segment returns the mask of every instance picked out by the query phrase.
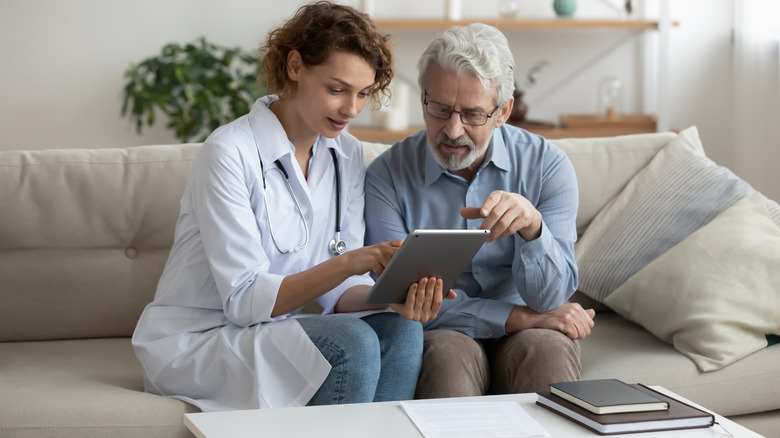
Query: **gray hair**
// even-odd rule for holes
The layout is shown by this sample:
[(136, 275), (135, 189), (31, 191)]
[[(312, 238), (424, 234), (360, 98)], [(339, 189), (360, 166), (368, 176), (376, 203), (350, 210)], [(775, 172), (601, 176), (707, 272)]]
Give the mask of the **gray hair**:
[(421, 89), (426, 89), (431, 62), (435, 62), (444, 69), (453, 71), (457, 74), (474, 74), (482, 83), (486, 90), (494, 89), (498, 107), (502, 107), (512, 98), (515, 86), (514, 75), (514, 59), (504, 34), (495, 27), (480, 23), (474, 23), (467, 26), (452, 26), (434, 39), (419, 59), (417, 67), (419, 72), (418, 83)]

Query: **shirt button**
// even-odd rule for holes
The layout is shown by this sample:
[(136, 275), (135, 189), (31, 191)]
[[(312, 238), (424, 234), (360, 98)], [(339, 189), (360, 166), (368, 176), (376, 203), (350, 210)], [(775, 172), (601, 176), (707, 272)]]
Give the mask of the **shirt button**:
[(488, 330), (488, 335), (489, 337), (493, 337), (494, 335), (494, 334), (492, 330)]
[(127, 249), (126, 247), (125, 253), (126, 257), (130, 258), (131, 259), (135, 258), (137, 255), (137, 251), (136, 249), (132, 247), (128, 247)]
[(473, 192), (474, 190), (474, 188), (473, 187), (469, 187), (469, 192)]

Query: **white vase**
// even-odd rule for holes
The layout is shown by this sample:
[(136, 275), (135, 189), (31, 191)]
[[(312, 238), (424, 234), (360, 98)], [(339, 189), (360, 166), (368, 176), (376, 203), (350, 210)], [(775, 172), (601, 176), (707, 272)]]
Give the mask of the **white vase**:
[(369, 15), (373, 16), (375, 8), (376, 2), (375, 0), (361, 0), (361, 8), (363, 12)]
[(500, 0), (498, 7), (499, 16), (504, 19), (510, 19), (514, 18), (518, 15), (520, 7), (519, 0)]
[(452, 21), (460, 21), (462, 18), (462, 9), (461, 0), (445, 0), (445, 18)]
[(384, 113), (383, 128), (390, 131), (401, 131), (407, 129), (409, 125), (409, 104), (410, 86), (406, 82), (398, 80), (391, 83), (391, 100), (386, 112)]

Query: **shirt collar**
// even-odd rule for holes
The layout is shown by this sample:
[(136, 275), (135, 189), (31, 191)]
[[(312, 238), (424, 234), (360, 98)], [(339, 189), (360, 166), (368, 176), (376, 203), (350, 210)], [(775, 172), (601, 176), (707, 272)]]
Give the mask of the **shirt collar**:
[[(278, 100), (278, 95), (266, 95), (257, 100), (249, 111), (249, 124), (260, 155), (264, 163), (271, 163), (285, 156), (294, 154), (294, 147), (290, 142), (284, 129), (276, 116), (269, 108), (272, 103)], [(321, 146), (334, 149), (341, 158), (347, 159), (340, 142), (330, 138), (319, 136), (313, 147), (312, 154), (316, 154)]]
[[(488, 147), (487, 159), (480, 168), (480, 171), (492, 163), (498, 168), (505, 171), (509, 171), (511, 167), (506, 144), (504, 141), (500, 128), (493, 129), (491, 143)], [(436, 181), (443, 175), (456, 176), (451, 174), (436, 161), (426, 135), (425, 173), (424, 182), (425, 186), (428, 186)]]

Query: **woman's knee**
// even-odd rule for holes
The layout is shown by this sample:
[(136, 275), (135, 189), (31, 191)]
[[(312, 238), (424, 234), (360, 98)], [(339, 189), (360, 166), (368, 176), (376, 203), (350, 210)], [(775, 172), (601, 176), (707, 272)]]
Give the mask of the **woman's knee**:
[(383, 353), (392, 349), (402, 349), (412, 355), (421, 356), (423, 345), (423, 334), (422, 325), (418, 322), (408, 320), (395, 313), (385, 312), (376, 314), (369, 315), (363, 318), (366, 323), (371, 326), (378, 338)]
[(346, 316), (336, 315), (312, 318), (302, 318), (300, 322), (310, 339), (331, 364), (335, 366), (344, 362), (361, 362), (360, 367), (373, 362), (378, 363), (380, 355), (379, 339), (373, 329), (363, 321), (357, 318)]

